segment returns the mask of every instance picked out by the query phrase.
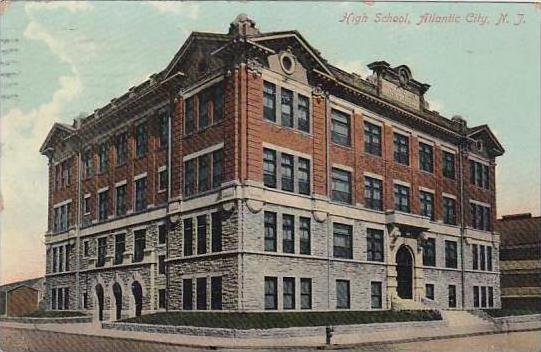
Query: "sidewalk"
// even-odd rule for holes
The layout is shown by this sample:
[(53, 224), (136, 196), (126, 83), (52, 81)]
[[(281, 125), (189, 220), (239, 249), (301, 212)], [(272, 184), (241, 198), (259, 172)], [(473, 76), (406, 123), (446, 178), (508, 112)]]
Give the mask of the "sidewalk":
[[(33, 329), (37, 330), (80, 335), (108, 337), (122, 339), (155, 342), (193, 347), (222, 348), (286, 348), (290, 347), (301, 348), (325, 347), (325, 336), (295, 337), (277, 339), (273, 338), (229, 338), (152, 333), (114, 330), (101, 328), (100, 324), (96, 323), (66, 324), (43, 324), (37, 325), (29, 324), (1, 322), (0, 327), (8, 327), (24, 329)], [(363, 334), (335, 334), (332, 340), (333, 345), (327, 348), (344, 348), (365, 344), (408, 342), (467, 336), (471, 336), (516, 331), (541, 330), (541, 321), (508, 324), (504, 329), (490, 322), (476, 325), (462, 326), (445, 326), (438, 329), (402, 329), (398, 331), (385, 331)]]

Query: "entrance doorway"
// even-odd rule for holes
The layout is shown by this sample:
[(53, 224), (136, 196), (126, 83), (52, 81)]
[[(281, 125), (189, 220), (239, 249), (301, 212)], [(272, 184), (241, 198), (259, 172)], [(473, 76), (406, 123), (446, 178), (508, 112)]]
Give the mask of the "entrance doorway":
[(397, 271), (397, 293), (400, 298), (407, 299), (411, 299), (412, 297), (413, 266), (413, 259), (410, 251), (403, 245), (398, 251), (396, 255)]
[(134, 297), (135, 307), (135, 316), (141, 316), (142, 308), (142, 288), (139, 282), (135, 280), (132, 284), (132, 293)]
[(103, 320), (104, 299), (104, 293), (103, 288), (101, 284), (97, 284), (95, 287), (96, 294), (97, 298), (98, 310), (98, 320), (101, 321)]
[(115, 300), (116, 314), (116, 320), (120, 320), (121, 319), (122, 305), (122, 291), (121, 287), (118, 282), (113, 285), (113, 292)]

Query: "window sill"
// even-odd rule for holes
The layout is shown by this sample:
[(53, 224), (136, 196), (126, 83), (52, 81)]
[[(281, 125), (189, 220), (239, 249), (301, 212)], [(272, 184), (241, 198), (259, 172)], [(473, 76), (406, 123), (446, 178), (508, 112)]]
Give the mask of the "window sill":
[(375, 157), (379, 159), (383, 159), (383, 157), (381, 153), (379, 154), (375, 154), (365, 151), (364, 152), (365, 156)]
[(277, 128), (289, 130), (289, 131), (300, 134), (301, 135), (307, 137), (312, 137), (312, 133), (301, 130), (298, 128), (293, 127), (285, 126), (275, 121), (270, 120), (263, 117), (263, 121), (264, 121)]
[(331, 144), (334, 146), (345, 149), (349, 151), (353, 150), (352, 149), (351, 142), (349, 145), (345, 145), (337, 143), (331, 140)]

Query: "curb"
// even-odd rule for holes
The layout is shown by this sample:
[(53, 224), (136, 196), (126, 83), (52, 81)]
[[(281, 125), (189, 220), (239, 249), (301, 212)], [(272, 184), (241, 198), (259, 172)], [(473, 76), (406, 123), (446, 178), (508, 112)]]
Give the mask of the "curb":
[(87, 334), (75, 332), (67, 332), (42, 329), (33, 324), (28, 324), (33, 326), (23, 327), (14, 327), (8, 326), (3, 328), (14, 329), (29, 329), (44, 332), (89, 337), (98, 337), (110, 340), (119, 340), (139, 342), (143, 342), (151, 344), (158, 344), (168, 346), (175, 346), (193, 348), (208, 350), (233, 349), (252, 350), (273, 349), (277, 349), (281, 350), (288, 349), (304, 350), (308, 349), (327, 350), (339, 350), (360, 347), (376, 346), (409, 343), (438, 340), (500, 334), (518, 332), (541, 331), (541, 327), (517, 329), (499, 330), (471, 333), (445, 335), (420, 337), (402, 339), (378, 341), (344, 344), (319, 345), (289, 346), (275, 346), (271, 345), (261, 346), (237, 346), (215, 345), (209, 345), (205, 346), (196, 344), (177, 342), (147, 340), (135, 337), (118, 337), (95, 334)]

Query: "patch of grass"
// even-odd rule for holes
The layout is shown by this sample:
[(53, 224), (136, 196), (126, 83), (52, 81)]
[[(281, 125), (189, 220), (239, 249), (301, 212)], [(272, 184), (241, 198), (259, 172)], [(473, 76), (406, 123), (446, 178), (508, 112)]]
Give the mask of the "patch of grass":
[(326, 326), (396, 322), (442, 320), (440, 312), (433, 310), (415, 311), (344, 311), (322, 312), (265, 312), (247, 313), (225, 312), (171, 312), (151, 314), (124, 320), (122, 322), (147, 324), (181, 326), (187, 326), (240, 329), (262, 329), (313, 326)]
[(39, 318), (54, 318), (75, 317), (82, 317), (87, 315), (83, 313), (78, 311), (64, 311), (60, 310), (54, 311), (41, 310), (37, 310), (24, 316), (24, 317)]
[(487, 314), (491, 316), (496, 318), (498, 317), (515, 316), (535, 314), (541, 314), (541, 307), (533, 307), (531, 308), (516, 308), (494, 309), (487, 309), (483, 311), (487, 313)]

